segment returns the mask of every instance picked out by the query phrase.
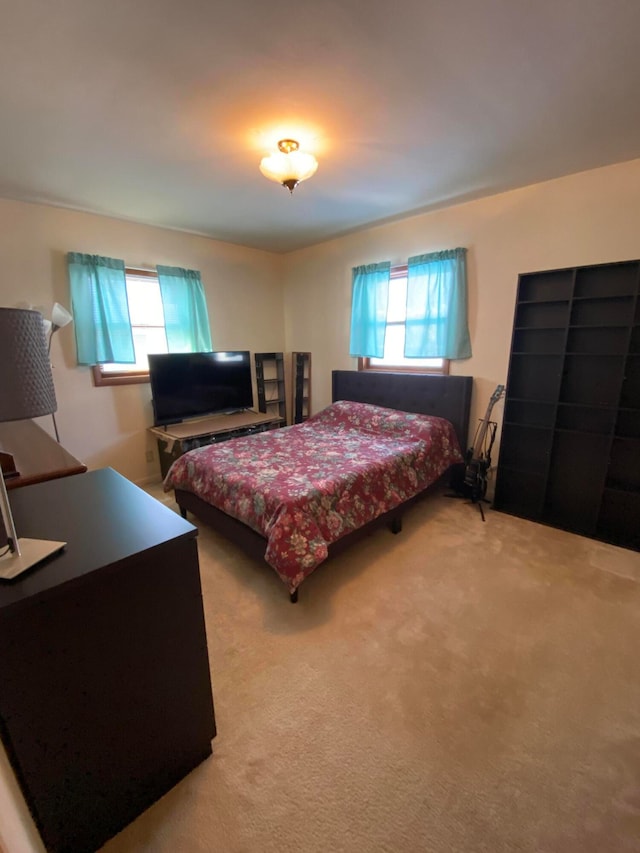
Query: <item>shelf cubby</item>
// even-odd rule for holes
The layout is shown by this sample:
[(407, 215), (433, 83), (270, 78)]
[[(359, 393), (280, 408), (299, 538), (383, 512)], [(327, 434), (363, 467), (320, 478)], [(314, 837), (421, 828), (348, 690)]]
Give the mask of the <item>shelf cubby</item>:
[(560, 404), (557, 410), (556, 429), (610, 435), (614, 427), (616, 418), (616, 409), (612, 407), (597, 407), (582, 405)]
[(553, 436), (553, 430), (526, 425), (508, 424), (503, 430), (501, 442), (500, 462), (508, 467), (524, 471), (536, 472), (547, 466), (552, 446)]
[(536, 354), (529, 355), (513, 354), (511, 360), (509, 378), (509, 396), (543, 402), (553, 402), (557, 397), (562, 374), (563, 358), (561, 354), (548, 355)]
[(519, 302), (531, 302), (566, 301), (571, 298), (573, 286), (573, 272), (569, 270), (552, 270), (523, 276), (520, 282)]
[(599, 298), (617, 296), (623, 296), (634, 297), (637, 289), (638, 267), (637, 262), (611, 264), (580, 268), (576, 273), (574, 293), (574, 298)]
[(310, 415), (311, 411), (311, 353), (307, 352), (292, 352), (292, 370), (293, 374), (292, 378), (293, 398), (293, 424), (304, 422)]
[(630, 325), (630, 310), (633, 306), (633, 297), (608, 297), (597, 298), (587, 298), (573, 302), (570, 325), (580, 327), (584, 326), (593, 327), (619, 326)]
[(565, 359), (559, 398), (561, 402), (598, 406), (612, 406), (617, 407), (624, 375), (625, 360), (624, 355), (608, 356), (589, 354), (578, 355), (568, 354)]
[(500, 476), (499, 484), (496, 484), (496, 502), (499, 488), (501, 508), (505, 512), (525, 518), (539, 520), (543, 504), (546, 488), (545, 473), (538, 471), (524, 471), (516, 467), (512, 468), (501, 461)]
[(563, 301), (561, 302), (531, 303), (523, 303), (518, 306), (515, 325), (519, 328), (565, 328), (569, 312), (569, 301)]
[(514, 333), (513, 348), (514, 353), (549, 354), (560, 354), (564, 351), (565, 333), (564, 329), (558, 328), (549, 328), (539, 329), (531, 328), (516, 329)]
[(571, 327), (568, 333), (566, 349), (568, 353), (583, 353), (603, 355), (624, 355), (627, 351), (629, 336), (628, 328), (623, 326), (611, 327)]
[(284, 362), (283, 352), (272, 352), (270, 353), (255, 353), (254, 356), (258, 397), (258, 408), (260, 412), (270, 414), (278, 417), (281, 425), (286, 425), (287, 421), (286, 404), (286, 392)]
[(555, 404), (548, 402), (544, 402), (518, 399), (510, 396), (505, 406), (504, 418), (504, 422), (516, 425), (528, 425), (533, 427), (552, 428), (554, 424), (555, 410)]

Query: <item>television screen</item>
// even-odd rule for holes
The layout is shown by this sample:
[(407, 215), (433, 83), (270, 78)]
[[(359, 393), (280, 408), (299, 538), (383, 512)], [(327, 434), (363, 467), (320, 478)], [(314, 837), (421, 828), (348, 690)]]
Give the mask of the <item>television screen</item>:
[(158, 354), (148, 356), (155, 425), (163, 425), (210, 414), (242, 410), (253, 407), (253, 394), (249, 351), (214, 352)]

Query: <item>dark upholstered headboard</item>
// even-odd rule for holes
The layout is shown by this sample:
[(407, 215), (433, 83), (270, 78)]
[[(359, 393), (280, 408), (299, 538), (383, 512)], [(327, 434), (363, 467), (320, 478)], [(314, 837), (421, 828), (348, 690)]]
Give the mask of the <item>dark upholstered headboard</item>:
[(433, 415), (445, 418), (453, 424), (464, 454), (468, 446), (468, 434), (473, 377), (467, 376), (448, 376), (402, 373), (336, 370), (332, 372), (332, 401), (345, 400), (368, 403), (406, 411)]

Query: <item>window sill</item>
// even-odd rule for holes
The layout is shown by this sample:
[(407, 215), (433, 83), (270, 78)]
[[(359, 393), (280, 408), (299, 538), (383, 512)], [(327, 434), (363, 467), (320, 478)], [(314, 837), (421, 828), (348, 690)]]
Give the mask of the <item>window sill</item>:
[(99, 364), (92, 367), (93, 381), (95, 387), (127, 385), (149, 383), (149, 372), (145, 371), (133, 372), (135, 371), (108, 372), (104, 372)]
[(357, 369), (361, 371), (387, 373), (413, 373), (422, 374), (445, 375), (449, 375), (449, 360), (444, 359), (442, 367), (438, 368), (418, 367), (407, 367), (403, 365), (399, 365), (395, 366), (391, 365), (387, 366), (377, 365), (371, 366), (368, 359), (359, 358)]

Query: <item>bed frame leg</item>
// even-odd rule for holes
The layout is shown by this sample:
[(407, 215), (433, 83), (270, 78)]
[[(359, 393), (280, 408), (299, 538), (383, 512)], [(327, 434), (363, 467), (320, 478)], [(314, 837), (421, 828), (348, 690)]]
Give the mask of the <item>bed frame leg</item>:
[(402, 530), (402, 519), (399, 515), (391, 520), (391, 524), (390, 527), (391, 531), (394, 535), (399, 534)]
[(296, 591), (290, 593), (290, 601), (293, 605), (294, 604), (298, 602), (298, 589), (294, 590)]

